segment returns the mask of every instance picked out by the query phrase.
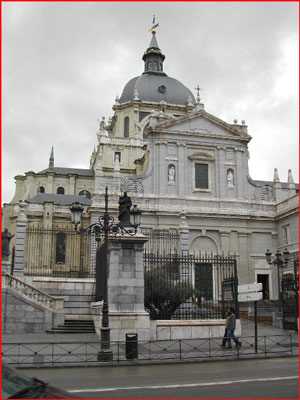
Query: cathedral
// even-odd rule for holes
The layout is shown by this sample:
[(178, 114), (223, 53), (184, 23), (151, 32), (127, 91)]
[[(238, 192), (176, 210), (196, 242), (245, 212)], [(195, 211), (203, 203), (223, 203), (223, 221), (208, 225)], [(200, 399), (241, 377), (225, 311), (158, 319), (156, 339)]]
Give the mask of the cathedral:
[[(195, 97), (192, 92), (179, 81), (167, 75), (164, 64), (165, 56), (158, 44), (155, 29), (152, 29), (150, 44), (142, 56), (143, 72), (126, 83), (120, 97), (116, 97), (111, 118), (99, 120), (99, 130), (97, 134), (97, 146), (92, 150), (88, 169), (62, 168), (55, 165), (55, 148), (51, 150), (48, 167), (38, 172), (29, 171), (15, 177), (16, 185), (15, 195), (10, 203), (3, 206), (2, 230), (6, 229), (15, 235), (20, 200), (26, 203), (25, 210), (28, 228), (72, 230), (70, 207), (74, 202), (80, 202), (84, 209), (82, 225), (87, 226), (96, 221), (103, 214), (105, 187), (109, 188), (109, 213), (117, 217), (119, 196), (125, 191), (142, 212), (141, 229), (143, 233), (160, 232), (177, 233), (180, 237), (177, 248), (178, 252), (192, 253), (227, 254), (237, 256), (239, 284), (261, 282), (270, 299), (278, 299), (277, 270), (267, 263), (265, 254), (268, 248), (274, 253), (286, 249), (292, 254), (298, 254), (298, 185), (294, 183), (291, 170), (287, 171), (287, 182), (281, 182), (275, 168), (273, 181), (260, 181), (251, 179), (248, 168), (250, 134), (245, 121), (228, 123), (207, 112), (199, 96)], [(63, 256), (58, 264), (62, 265), (65, 260)]]

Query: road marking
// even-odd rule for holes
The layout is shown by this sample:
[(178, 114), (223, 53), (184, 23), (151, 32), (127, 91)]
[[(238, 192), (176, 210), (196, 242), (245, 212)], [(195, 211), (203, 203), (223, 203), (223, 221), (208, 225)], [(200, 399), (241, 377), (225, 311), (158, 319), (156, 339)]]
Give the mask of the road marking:
[(238, 383), (261, 382), (275, 381), (286, 380), (299, 379), (298, 375), (293, 376), (282, 377), (266, 378), (246, 379), (242, 380), (235, 380), (219, 382), (198, 383), (192, 384), (187, 384), (165, 385), (142, 386), (122, 387), (113, 388), (83, 389), (77, 389), (72, 390), (71, 388), (68, 392), (73, 393), (79, 393), (86, 392), (90, 393), (95, 392), (108, 392), (129, 390), (141, 390), (166, 389), (187, 388), (194, 387), (209, 386), (226, 385)]

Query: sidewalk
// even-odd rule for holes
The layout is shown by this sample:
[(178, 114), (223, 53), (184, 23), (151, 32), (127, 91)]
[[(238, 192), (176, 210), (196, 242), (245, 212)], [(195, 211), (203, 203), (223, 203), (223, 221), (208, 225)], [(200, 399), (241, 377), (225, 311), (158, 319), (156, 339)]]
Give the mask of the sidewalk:
[[(262, 337), (260, 336), (287, 335), (291, 335), (292, 339), (292, 343), (296, 343), (299, 344), (299, 333), (291, 330), (286, 330), (258, 323), (257, 326), (257, 336)], [(246, 337), (247, 336), (254, 336), (255, 332), (254, 322), (246, 319), (241, 319), (241, 326), (242, 336)]]
[[(2, 333), (2, 343), (55, 343), (78, 342), (83, 342), (96, 341), (100, 340), (99, 336), (95, 334), (91, 333), (83, 334), (64, 334), (37, 333), (22, 333), (8, 334)], [(257, 335), (260, 337), (265, 336), (285, 335), (286, 336), (291, 335), (293, 344), (299, 344), (299, 338), (298, 334), (294, 331), (280, 329), (258, 323)], [(241, 327), (242, 333), (241, 337), (254, 337), (254, 322), (246, 319), (241, 319)]]

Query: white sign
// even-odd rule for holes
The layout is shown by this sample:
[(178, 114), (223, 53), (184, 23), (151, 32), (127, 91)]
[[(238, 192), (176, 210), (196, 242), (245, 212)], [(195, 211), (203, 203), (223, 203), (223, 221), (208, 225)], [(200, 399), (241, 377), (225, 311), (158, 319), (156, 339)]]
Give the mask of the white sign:
[(244, 293), (257, 292), (262, 291), (262, 283), (252, 283), (254, 284), (250, 284), (238, 285), (238, 293)]
[(238, 294), (238, 302), (253, 301), (255, 301), (262, 300), (263, 296), (263, 293), (261, 292), (251, 292), (247, 293), (244, 293)]

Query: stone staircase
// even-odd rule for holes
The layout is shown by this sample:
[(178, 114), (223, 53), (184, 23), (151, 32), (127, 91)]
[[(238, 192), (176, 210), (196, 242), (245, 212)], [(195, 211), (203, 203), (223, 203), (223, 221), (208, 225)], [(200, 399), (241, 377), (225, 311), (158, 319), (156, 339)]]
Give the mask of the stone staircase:
[(49, 330), (47, 330), (47, 333), (54, 333), (52, 334), (58, 333), (62, 334), (87, 333), (95, 333), (95, 329), (93, 320), (88, 320), (86, 319), (82, 320), (78, 320), (72, 319), (70, 320), (65, 320), (63, 325), (60, 325)]
[(100, 312), (90, 307), (93, 300), (94, 282), (86, 282), (77, 280), (59, 281), (51, 280), (53, 281), (40, 281), (37, 277), (33, 283), (52, 296), (57, 296), (64, 299), (64, 316), (65, 320), (94, 320), (93, 316)]

